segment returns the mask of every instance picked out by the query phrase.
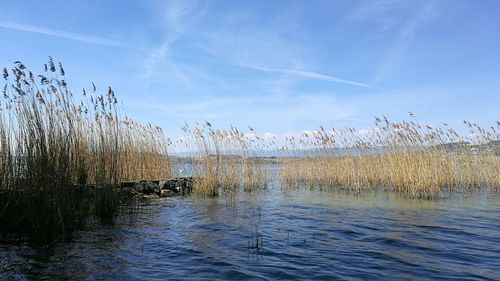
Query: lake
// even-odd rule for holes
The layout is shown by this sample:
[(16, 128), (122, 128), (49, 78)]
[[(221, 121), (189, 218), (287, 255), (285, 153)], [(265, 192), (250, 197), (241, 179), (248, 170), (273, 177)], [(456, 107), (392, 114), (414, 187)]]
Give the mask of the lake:
[(133, 215), (122, 214), (113, 222), (94, 221), (83, 231), (78, 231), (69, 242), (61, 242), (50, 248), (35, 249), (25, 244), (0, 244), (0, 279), (80, 279), (97, 280), (101, 279), (200, 280), (301, 280), (307, 279), (326, 280), (340, 279), (358, 280), (406, 280), (445, 279), (468, 280), (498, 280), (500, 275), (500, 198), (491, 194), (476, 193), (455, 195), (451, 198), (440, 200), (425, 200), (407, 199), (383, 192), (370, 192), (354, 195), (339, 191), (301, 190), (283, 192), (275, 181), (267, 189), (250, 193), (241, 193), (237, 199), (182, 197), (154, 199), (143, 202), (139, 214)]

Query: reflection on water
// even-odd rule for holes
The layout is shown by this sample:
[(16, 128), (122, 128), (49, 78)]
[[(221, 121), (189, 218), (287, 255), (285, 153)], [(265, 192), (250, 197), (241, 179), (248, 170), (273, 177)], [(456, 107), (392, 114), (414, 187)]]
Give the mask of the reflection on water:
[(365, 193), (355, 196), (340, 192), (301, 190), (283, 193), (275, 183), (265, 190), (241, 194), (233, 203), (223, 197), (210, 199), (194, 198), (170, 198), (153, 200), (144, 204), (143, 212), (135, 216), (122, 216), (113, 223), (94, 222), (85, 230), (76, 233), (74, 239), (47, 249), (34, 249), (26, 245), (0, 245), (0, 278), (26, 279), (190, 279), (194, 280), (237, 279), (326, 279), (351, 277), (355, 279), (411, 279), (420, 280), (428, 278), (483, 279), (498, 280), (500, 269), (500, 198), (484, 194), (467, 194), (444, 200), (410, 200), (383, 193)]

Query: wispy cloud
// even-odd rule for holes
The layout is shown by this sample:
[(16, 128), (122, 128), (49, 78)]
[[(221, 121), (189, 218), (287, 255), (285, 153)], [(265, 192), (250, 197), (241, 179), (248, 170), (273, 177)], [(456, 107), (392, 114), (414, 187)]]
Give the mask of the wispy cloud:
[(155, 71), (155, 68), (158, 62), (159, 61), (164, 58), (169, 48), (169, 46), (170, 42), (166, 41), (164, 41), (162, 45), (160, 47), (150, 50), (147, 54), (146, 60), (144, 62), (144, 73), (143, 75), (145, 79), (149, 82)]
[(240, 64), (231, 64), (233, 65), (245, 68), (268, 72), (280, 73), (290, 75), (302, 77), (311, 79), (331, 82), (351, 85), (366, 88), (373, 89), (377, 87), (371, 85), (354, 81), (348, 80), (333, 76), (327, 75), (322, 74), (314, 72), (300, 70), (286, 69), (278, 69), (259, 66), (248, 65)]
[(68, 39), (87, 43), (100, 45), (119, 48), (136, 49), (143, 50), (147, 48), (129, 43), (95, 36), (63, 31), (55, 30), (37, 26), (29, 25), (6, 21), (0, 21), (0, 27), (15, 30), (46, 35), (56, 37)]
[(396, 72), (401, 65), (407, 51), (411, 47), (411, 43), (415, 35), (419, 29), (437, 15), (437, 8), (438, 2), (434, 1), (429, 1), (414, 10), (413, 14), (400, 24), (396, 25), (400, 27), (392, 44), (383, 58), (371, 81), (379, 81), (392, 73)]
[(386, 35), (399, 27), (412, 16), (415, 9), (415, 3), (407, 1), (395, 0), (370, 0), (368, 1), (362, 1), (357, 5), (345, 15), (345, 19), (349, 21), (366, 22), (370, 22), (370, 33), (375, 36)]
[(264, 127), (270, 120), (274, 120), (279, 126), (292, 125), (303, 121), (326, 122), (354, 117), (358, 110), (354, 105), (344, 103), (340, 103), (338, 99), (328, 94), (315, 93), (306, 96), (302, 95), (287, 94), (281, 95), (260, 95), (225, 98), (209, 97), (188, 103), (180, 102), (182, 103), (161, 102), (156, 100), (137, 100), (133, 102), (134, 106), (149, 111), (153, 111), (160, 115), (167, 120), (173, 117), (180, 117), (189, 122), (208, 119), (220, 123), (224, 126), (228, 123), (243, 125), (252, 125)]
[(184, 1), (174, 0), (167, 3), (166, 7), (162, 7), (158, 9), (165, 9), (164, 15), (165, 32), (162, 43), (156, 48), (151, 49), (146, 55), (146, 58), (144, 62), (144, 73), (143, 77), (149, 83), (155, 72), (158, 64), (163, 61), (172, 74), (175, 76), (185, 85), (189, 84), (189, 77), (183, 71), (181, 67), (177, 66), (176, 62), (170, 58), (170, 53), (171, 47), (178, 39), (182, 37), (186, 30), (204, 14), (206, 7), (204, 7), (202, 2), (194, 0), (192, 1)]
[[(149, 80), (162, 59), (162, 68), (168, 68), (174, 75), (180, 67), (179, 56), (175, 51), (175, 42), (182, 38), (191, 25), (196, 25), (196, 32), (189, 33), (189, 37), (202, 41), (202, 45), (190, 45), (193, 49), (200, 52), (201, 56), (180, 55), (184, 58), (188, 57), (204, 63), (222, 64), (269, 73), (285, 74), (290, 77), (301, 78), (344, 84), (364, 88), (375, 89), (375, 86), (326, 74), (303, 70), (310, 68), (308, 59), (311, 55), (311, 50), (298, 39), (290, 39), (292, 33), (296, 35), (297, 31), (294, 25), (297, 11), (286, 16), (282, 16), (278, 22), (272, 21), (266, 24), (260, 23), (252, 12), (237, 10), (226, 13), (210, 23), (200, 25), (200, 18), (206, 10), (199, 2), (177, 2), (173, 1), (168, 7), (165, 15), (167, 32), (171, 37), (166, 36), (164, 44), (157, 49), (151, 51), (146, 62), (146, 73), (145, 77)], [(288, 28), (283, 28), (284, 22), (288, 23)], [(219, 79), (214, 75), (213, 79)]]

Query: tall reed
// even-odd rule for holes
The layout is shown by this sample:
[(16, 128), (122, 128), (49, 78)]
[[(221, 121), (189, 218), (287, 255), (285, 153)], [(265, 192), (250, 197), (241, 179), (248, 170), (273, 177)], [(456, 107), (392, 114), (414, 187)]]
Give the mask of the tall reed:
[(283, 186), (287, 187), (299, 184), (305, 184), (313, 186), (334, 186), (355, 190), (383, 188), (406, 194), (412, 197), (438, 197), (453, 191), (483, 187), (496, 190), (500, 185), (500, 122), (486, 130), (475, 124), (464, 120), (469, 135), (464, 136), (444, 123), (441, 127), (419, 125), (414, 119), (410, 121), (391, 122), (385, 117), (375, 119), (375, 128), (371, 130), (359, 131), (352, 128), (326, 130), (322, 127), (311, 133), (305, 133), (299, 138), (288, 138), (286, 148), (288, 154), (297, 156), (281, 158), (281, 175)]
[(181, 128), (188, 134), (192, 146), (196, 153), (193, 164), (195, 168), (195, 179), (193, 189), (194, 193), (209, 196), (214, 196), (222, 192), (227, 195), (235, 195), (241, 187), (244, 191), (251, 191), (263, 187), (267, 184), (267, 169), (254, 155), (261, 147), (262, 143), (262, 139), (252, 133), (244, 133), (234, 127), (229, 130), (219, 130), (214, 128), (210, 122), (206, 121), (203, 125), (197, 124), (192, 128), (186, 124)]
[(18, 61), (11, 70), (3, 69), (4, 86), (0, 104), (0, 217), (1, 233), (16, 233), (31, 236), (32, 242), (47, 243), (82, 225), (90, 214), (108, 217), (116, 214), (122, 199), (115, 188), (121, 181), (135, 179), (168, 177), (170, 172), (166, 141), (160, 128), (152, 125), (141, 125), (127, 118), (122, 118), (114, 91), (110, 88), (104, 93), (99, 93), (93, 82), (91, 91), (84, 91), (76, 97), (68, 87), (64, 67), (50, 58), (41, 75), (34, 75), (24, 64)]

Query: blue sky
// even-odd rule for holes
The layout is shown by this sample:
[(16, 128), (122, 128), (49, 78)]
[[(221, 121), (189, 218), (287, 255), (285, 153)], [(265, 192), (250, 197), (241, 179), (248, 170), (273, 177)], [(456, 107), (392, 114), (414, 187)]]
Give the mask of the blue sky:
[(33, 69), (40, 70), (49, 55), (64, 64), (71, 87), (76, 91), (94, 81), (104, 92), (110, 85), (124, 102), (123, 106), (128, 116), (143, 122), (151, 122), (162, 126), (170, 137), (182, 136), (181, 127), (182, 123), (209, 120), (221, 129), (232, 124), (245, 129), (249, 124), (260, 134), (291, 134), (317, 128), (320, 124), (330, 127), (353, 126), (360, 129), (373, 127), (373, 116), (385, 115), (394, 120), (406, 118), (411, 110), (420, 122), (428, 124), (443, 122), (458, 126), (465, 118), (489, 126), (500, 118), (500, 1), (491, 0), (409, 1), (384, 0), (358, 1), (170, 1), (34, 1), (2, 1), (0, 12), (0, 65), (11, 66), (14, 61), (20, 60)]

